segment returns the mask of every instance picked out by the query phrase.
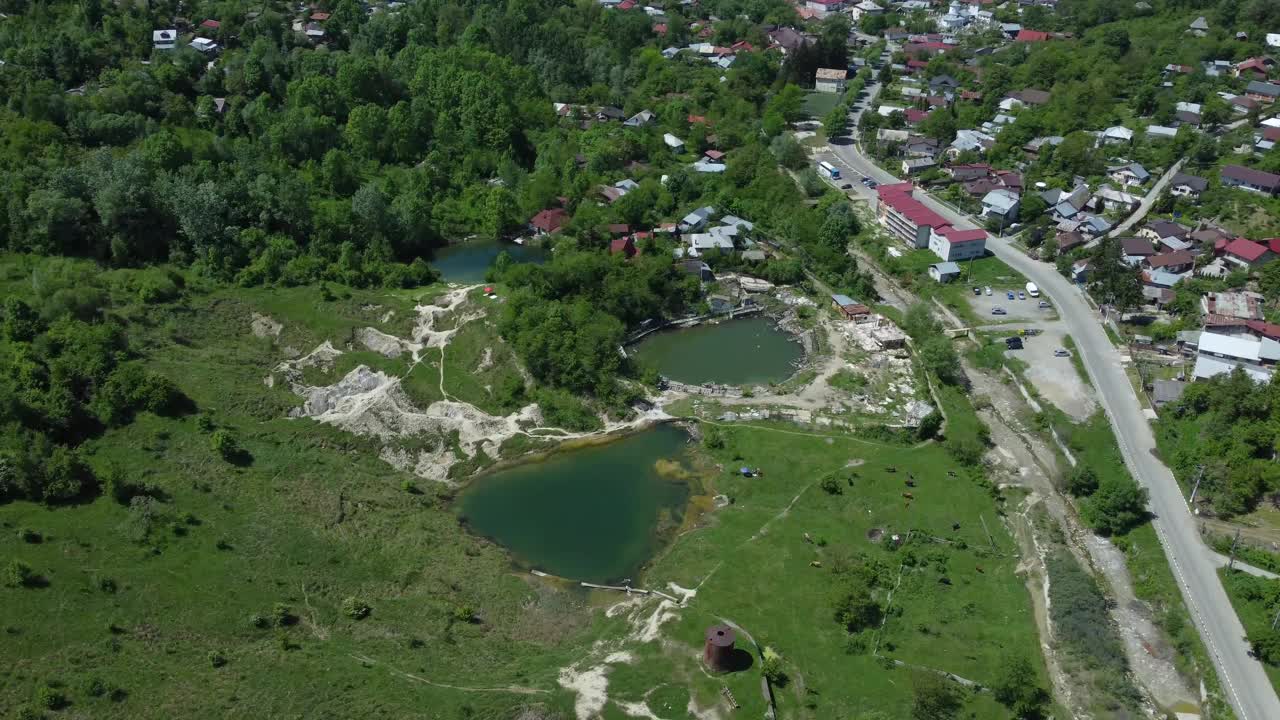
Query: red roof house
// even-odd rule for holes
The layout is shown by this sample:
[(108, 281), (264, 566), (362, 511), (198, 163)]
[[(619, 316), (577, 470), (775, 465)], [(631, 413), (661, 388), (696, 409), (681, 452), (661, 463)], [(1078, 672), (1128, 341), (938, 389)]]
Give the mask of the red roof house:
[(561, 208), (553, 208), (544, 210), (535, 215), (530, 222), (534, 229), (541, 234), (548, 234), (558, 232), (568, 221), (569, 217), (567, 212)]
[(1050, 36), (1048, 32), (1021, 29), (1014, 39), (1017, 42), (1044, 42), (1049, 40)]
[(1267, 261), (1274, 257), (1268, 247), (1244, 238), (1237, 238), (1225, 246), (1223, 253), (1226, 258), (1239, 264), (1251, 267)]
[(220, 22), (216, 20), (211, 19), (207, 19), (199, 23), (201, 27), (209, 29), (218, 29), (220, 26)]
[(905, 119), (907, 123), (913, 125), (923, 121), (928, 117), (929, 113), (915, 108), (907, 108), (904, 113)]
[(316, 12), (311, 15), (309, 19), (313, 21), (320, 22), (326, 21), (330, 18), (330, 14), (325, 12)]
[(633, 257), (638, 253), (633, 238), (628, 236), (614, 239), (610, 244), (610, 254), (622, 254), (629, 258)]
[(708, 150), (704, 152), (704, 156), (709, 160), (717, 162), (721, 161), (724, 157), (725, 153), (721, 151), (715, 150)]
[(615, 236), (628, 235), (630, 232), (630, 227), (626, 224), (611, 224), (606, 228), (610, 234)]

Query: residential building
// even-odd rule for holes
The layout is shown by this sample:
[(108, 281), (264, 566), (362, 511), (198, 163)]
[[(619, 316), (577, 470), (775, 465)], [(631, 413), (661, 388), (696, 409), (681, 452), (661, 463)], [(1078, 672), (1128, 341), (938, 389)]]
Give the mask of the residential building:
[(816, 72), (815, 90), (819, 92), (830, 93), (842, 93), (846, 90), (847, 70), (843, 69), (823, 68), (818, 68)]
[(1160, 244), (1175, 250), (1190, 248), (1190, 243), (1186, 241), (1190, 231), (1189, 229), (1177, 223), (1161, 220), (1146, 223), (1137, 233), (1138, 236)]
[(655, 119), (655, 114), (649, 110), (642, 110), (623, 122), (623, 125), (629, 127), (643, 127), (652, 123)]
[(1156, 254), (1153, 246), (1151, 242), (1145, 239), (1137, 237), (1120, 238), (1121, 251), (1124, 261), (1130, 265), (1136, 266), (1140, 264), (1148, 258)]
[(1174, 274), (1182, 274), (1191, 270), (1194, 265), (1195, 258), (1193, 254), (1186, 250), (1169, 251), (1146, 257), (1145, 264), (1148, 268)]
[(1222, 253), (1223, 260), (1246, 270), (1251, 270), (1275, 259), (1275, 254), (1266, 246), (1244, 238), (1236, 238), (1224, 246)]
[(679, 227), (680, 231), (684, 232), (701, 229), (715, 212), (714, 208), (710, 206), (705, 206), (693, 211), (680, 220)]
[(878, 16), (884, 13), (884, 8), (870, 0), (863, 0), (850, 8), (850, 14), (855, 22), (859, 22), (865, 17)]
[(210, 54), (216, 52), (219, 47), (217, 43), (211, 39), (200, 37), (196, 37), (191, 40), (190, 45), (192, 48), (204, 54)]
[(1157, 410), (1181, 398), (1187, 384), (1183, 381), (1158, 379), (1154, 380), (1150, 397), (1152, 404)]
[(902, 173), (908, 176), (918, 174), (936, 167), (936, 163), (932, 158), (923, 157), (921, 158), (913, 158), (902, 160)]
[(685, 145), (684, 141), (669, 133), (664, 133), (663, 138), (665, 145), (675, 152), (680, 153), (684, 152)]
[(891, 233), (913, 248), (923, 248), (927, 247), (934, 228), (940, 228), (950, 225), (946, 220), (913, 197), (914, 186), (909, 182), (887, 185), (881, 185), (876, 188), (878, 199), (876, 211), (878, 221)]
[(1206, 331), (1200, 334), (1197, 351), (1197, 358), (1194, 371), (1194, 379), (1201, 380), (1232, 372), (1238, 367), (1256, 381), (1262, 383), (1269, 382), (1274, 372), (1276, 362), (1280, 357), (1280, 343), (1266, 338), (1257, 338), (1246, 335), (1229, 335)]
[(1001, 188), (993, 190), (982, 198), (982, 216), (998, 218), (1007, 224), (1016, 220), (1019, 206), (1019, 198), (1017, 194), (1009, 190)]
[(1280, 176), (1262, 171), (1237, 165), (1226, 165), (1221, 168), (1220, 179), (1223, 185), (1231, 186), (1265, 194), (1274, 195), (1280, 190)]
[(1172, 195), (1179, 197), (1191, 198), (1198, 199), (1203, 192), (1207, 189), (1208, 181), (1201, 177), (1180, 172), (1174, 175), (1169, 184), (1169, 189)]
[(1149, 181), (1151, 176), (1145, 168), (1139, 163), (1135, 162), (1108, 168), (1108, 177), (1125, 187), (1135, 187), (1143, 185)]
[(1057, 234), (1056, 239), (1059, 254), (1067, 253), (1085, 245), (1086, 241), (1083, 235), (1077, 231), (1061, 232)]
[(633, 257), (639, 253), (635, 244), (634, 238), (630, 236), (613, 239), (610, 245), (610, 254), (622, 254), (628, 259)]
[(1099, 144), (1112, 144), (1131, 143), (1133, 139), (1134, 135), (1132, 130), (1122, 126), (1112, 126), (1103, 131), (1099, 136)]
[(806, 0), (805, 6), (809, 9), (821, 15), (839, 12), (845, 8), (845, 0)]
[(1255, 80), (1248, 83), (1245, 90), (1245, 94), (1261, 103), (1270, 103), (1275, 101), (1280, 95), (1280, 85)]
[(158, 50), (175, 50), (178, 34), (176, 29), (160, 29), (153, 31), (153, 49)]
[(558, 233), (569, 220), (568, 212), (561, 208), (552, 208), (540, 211), (530, 221), (530, 225), (535, 233), (541, 235)]
[(985, 254), (986, 231), (981, 229), (965, 230), (959, 230), (948, 225), (940, 228), (935, 228), (931, 234), (928, 247), (936, 255), (945, 262), (963, 261), (981, 257)]
[(1201, 299), (1201, 310), (1205, 315), (1220, 316), (1245, 320), (1263, 320), (1263, 296), (1258, 293), (1246, 291), (1233, 291), (1231, 292), (1207, 292)]
[(961, 267), (956, 262), (943, 262), (930, 265), (928, 272), (929, 276), (937, 282), (942, 283), (946, 283), (956, 279), (961, 275)]

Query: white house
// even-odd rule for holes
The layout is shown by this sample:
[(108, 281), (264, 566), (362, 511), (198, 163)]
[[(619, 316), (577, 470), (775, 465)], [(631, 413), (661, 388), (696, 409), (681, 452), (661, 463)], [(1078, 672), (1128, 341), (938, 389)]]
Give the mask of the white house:
[(704, 226), (710, 218), (715, 212), (714, 208), (710, 206), (704, 206), (686, 215), (679, 223), (679, 227), (681, 231), (697, 230)]
[(843, 69), (823, 68), (818, 68), (816, 72), (815, 90), (819, 92), (830, 93), (843, 93), (846, 86), (847, 74), (847, 70)]
[(980, 229), (968, 230), (959, 230), (949, 226), (934, 228), (930, 235), (929, 248), (936, 255), (945, 262), (953, 262), (982, 257), (985, 253), (986, 232)]
[(1108, 168), (1107, 172), (1110, 178), (1123, 186), (1130, 187), (1135, 187), (1143, 185), (1150, 180), (1150, 175), (1146, 169), (1138, 162)]
[(684, 152), (685, 142), (670, 133), (665, 133), (663, 137), (664, 142), (669, 148), (678, 153)]
[(1122, 126), (1114, 126), (1106, 129), (1099, 135), (1099, 144), (1128, 143), (1133, 140), (1134, 134), (1132, 130)]
[(885, 9), (871, 0), (863, 0), (850, 8), (850, 14), (855, 21), (861, 21), (863, 17), (875, 16), (882, 15)]
[(983, 210), (982, 215), (986, 217), (997, 217), (1002, 219), (1006, 222), (1010, 222), (1016, 218), (1019, 202), (1019, 197), (1009, 190), (1001, 188), (988, 192), (982, 199)]
[(623, 122), (623, 126), (634, 127), (642, 127), (648, 125), (654, 121), (654, 112), (647, 110), (642, 110)]
[(216, 51), (219, 47), (217, 43), (210, 39), (201, 37), (197, 37), (192, 39), (190, 44), (192, 48), (202, 53), (210, 53)]
[(178, 34), (176, 29), (160, 29), (153, 31), (153, 48), (157, 50), (171, 50), (175, 49)]

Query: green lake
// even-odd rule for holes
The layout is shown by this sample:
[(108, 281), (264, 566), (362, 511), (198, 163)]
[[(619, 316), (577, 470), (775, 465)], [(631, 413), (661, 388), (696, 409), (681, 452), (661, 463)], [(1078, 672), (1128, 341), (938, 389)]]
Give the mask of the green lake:
[(460, 511), (467, 528), (506, 547), (521, 564), (561, 577), (596, 582), (611, 582), (634, 576), (659, 548), (663, 534), (677, 527), (690, 497), (689, 483), (660, 475), (657, 466), (661, 460), (680, 460), (690, 436), (676, 426), (664, 425), (609, 443), (553, 454), (541, 460), (517, 466), (477, 479), (460, 497)]
[(669, 379), (690, 384), (715, 383), (733, 385), (760, 384), (785, 380), (793, 374), (796, 362), (804, 356), (803, 348), (790, 334), (777, 328), (771, 318), (757, 316), (653, 333), (628, 351), (641, 362), (651, 366)]
[(447, 246), (436, 251), (430, 265), (440, 272), (444, 281), (468, 284), (484, 282), (486, 272), (498, 255), (505, 250), (514, 262), (527, 262), (542, 263), (547, 259), (548, 253), (544, 248), (497, 241), (474, 240)]

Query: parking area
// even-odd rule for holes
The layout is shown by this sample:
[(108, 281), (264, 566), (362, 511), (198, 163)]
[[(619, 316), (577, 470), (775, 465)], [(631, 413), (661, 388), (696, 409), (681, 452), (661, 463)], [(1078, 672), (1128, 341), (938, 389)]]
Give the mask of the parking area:
[[(1057, 315), (1053, 308), (1039, 308), (1040, 299), (1028, 297), (1021, 300), (1017, 299), (1017, 291), (1022, 288), (1000, 287), (991, 285), (992, 295), (985, 295), (985, 288), (982, 295), (973, 295), (969, 285), (967, 297), (971, 307), (984, 323), (996, 324), (1003, 323), (1057, 320)], [(992, 309), (998, 307), (1005, 309), (1006, 315), (992, 315)], [(1014, 292), (1014, 300), (1009, 300), (1006, 293), (1010, 291)]]
[(1071, 356), (1060, 357), (1055, 355), (1055, 351), (1065, 348), (1065, 331), (1060, 322), (1023, 323), (1007, 332), (1009, 336), (1026, 327), (1033, 327), (1040, 330), (1040, 334), (1023, 338), (1023, 348), (1018, 350), (1006, 350), (1006, 356), (1019, 359), (1027, 365), (1023, 374), (1041, 396), (1077, 421), (1085, 421), (1097, 410), (1097, 404), (1093, 390), (1084, 380), (1074, 366)]

